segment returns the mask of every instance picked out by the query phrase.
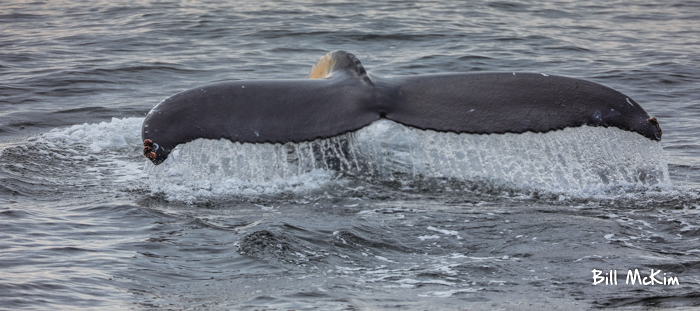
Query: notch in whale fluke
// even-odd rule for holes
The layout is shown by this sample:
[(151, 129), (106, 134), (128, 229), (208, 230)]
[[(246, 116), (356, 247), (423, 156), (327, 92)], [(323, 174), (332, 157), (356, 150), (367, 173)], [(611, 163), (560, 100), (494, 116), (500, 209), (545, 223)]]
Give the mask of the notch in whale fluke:
[(657, 120), (649, 116), (642, 107), (628, 96), (608, 87), (585, 80), (534, 73), (451, 73), (382, 78), (373, 76), (371, 80), (360, 61), (352, 54), (342, 51), (334, 51), (322, 57), (312, 69), (307, 79), (234, 81), (201, 86), (174, 95), (160, 103), (150, 111), (143, 124), (144, 155), (155, 164), (163, 163), (175, 146), (200, 138), (221, 139), (244, 143), (280, 143), (309, 141), (336, 136), (362, 128), (381, 118), (389, 119), (414, 128), (444, 132), (481, 134), (544, 132), (583, 125), (613, 127), (638, 133), (652, 140), (660, 140), (662, 133)]

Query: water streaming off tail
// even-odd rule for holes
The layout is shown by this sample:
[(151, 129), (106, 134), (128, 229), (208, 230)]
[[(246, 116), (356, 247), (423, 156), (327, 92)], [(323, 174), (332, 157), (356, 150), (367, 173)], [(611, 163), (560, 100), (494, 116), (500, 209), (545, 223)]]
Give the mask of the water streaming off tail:
[(417, 130), (390, 121), (382, 120), (356, 132), (332, 138), (295, 144), (245, 144), (201, 139), (182, 145), (175, 150), (169, 159), (159, 166), (146, 165), (153, 190), (164, 192), (172, 197), (187, 198), (214, 195), (273, 193), (283, 191), (299, 191), (318, 188), (329, 182), (343, 180), (338, 176), (351, 176), (372, 181), (396, 181), (404, 183), (434, 178), (445, 178), (469, 183), (487, 182), (514, 189), (533, 189), (584, 195), (621, 187), (626, 189), (671, 188), (666, 159), (660, 144), (633, 133), (613, 128), (591, 127), (572, 128), (546, 133), (471, 135)]
[(217, 140), (199, 139), (177, 147), (165, 162), (158, 166), (146, 163), (146, 171), (150, 177), (152, 190), (156, 192), (164, 192), (170, 199), (192, 201), (204, 197), (234, 195), (253, 195), (286, 191), (300, 191), (318, 188), (335, 177), (336, 172), (358, 171), (355, 167), (337, 166), (338, 162), (347, 165), (353, 154), (337, 154), (340, 145), (348, 142), (344, 136), (324, 140), (294, 144), (248, 144), (234, 143), (227, 140)]
[(445, 133), (418, 130), (385, 121), (376, 123), (371, 127), (358, 133), (356, 137), (362, 153), (372, 160), (374, 171), (386, 178), (432, 178), (441, 177), (467, 181), (489, 181), (517, 188), (531, 188), (559, 192), (597, 191), (619, 186), (648, 188), (653, 187), (671, 188), (666, 157), (660, 144), (635, 133), (613, 128), (591, 127), (568, 128), (547, 133), (500, 134), (480, 135)]

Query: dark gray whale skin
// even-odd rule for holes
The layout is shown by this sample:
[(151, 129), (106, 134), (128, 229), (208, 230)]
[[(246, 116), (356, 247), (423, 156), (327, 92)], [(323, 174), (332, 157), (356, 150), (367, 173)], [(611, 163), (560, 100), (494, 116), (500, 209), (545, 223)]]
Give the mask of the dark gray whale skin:
[(398, 77), (369, 77), (360, 63), (353, 55), (342, 51), (334, 51), (323, 58), (311, 71), (323, 71), (323, 79), (233, 81), (202, 86), (178, 93), (162, 101), (149, 112), (143, 124), (144, 155), (155, 164), (163, 163), (175, 146), (200, 138), (221, 139), (244, 143), (280, 143), (309, 141), (336, 136), (363, 128), (382, 117), (414, 128), (444, 132), (483, 134), (546, 132), (583, 125), (613, 127), (638, 133), (652, 140), (660, 140), (662, 132), (655, 118), (651, 118), (638, 103), (629, 97), (611, 88), (585, 80), (534, 73), (463, 73), (422, 75)]

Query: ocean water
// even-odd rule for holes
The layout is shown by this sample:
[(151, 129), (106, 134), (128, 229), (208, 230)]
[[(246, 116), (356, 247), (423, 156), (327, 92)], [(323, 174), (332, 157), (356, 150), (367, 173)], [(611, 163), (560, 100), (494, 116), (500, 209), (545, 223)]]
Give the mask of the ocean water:
[[(650, 307), (689, 309), (700, 305), (700, 67), (700, 4), (696, 1), (436, 1), (344, 2), (291, 1), (246, 3), (207, 1), (1, 1), (0, 5), (0, 309), (98, 309), (389, 310), (557, 310), (625, 307), (638, 310)], [(339, 48), (355, 54), (372, 75), (405, 75), (429, 73), (495, 71), (544, 73), (581, 78), (604, 84), (631, 96), (659, 121), (664, 133), (660, 143), (614, 128), (580, 127), (542, 134), (462, 135), (415, 130), (386, 120), (335, 138), (297, 144), (252, 145), (202, 139), (180, 146), (164, 164), (155, 167), (142, 156), (140, 130), (145, 114), (160, 101), (177, 92), (208, 83), (243, 79), (304, 78), (321, 55)], [(660, 281), (679, 280), (677, 285), (625, 283), (627, 272), (637, 269), (643, 278), (653, 272)], [(595, 283), (593, 269), (603, 277), (617, 271), (617, 284)]]

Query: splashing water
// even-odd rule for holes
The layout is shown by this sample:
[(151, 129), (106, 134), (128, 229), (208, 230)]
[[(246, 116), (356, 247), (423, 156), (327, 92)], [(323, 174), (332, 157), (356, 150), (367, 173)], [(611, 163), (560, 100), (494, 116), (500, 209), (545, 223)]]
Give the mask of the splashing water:
[(373, 181), (397, 181), (403, 183), (434, 178), (444, 178), (465, 182), (486, 182), (517, 190), (529, 189), (580, 196), (588, 196), (616, 189), (643, 190), (652, 188), (666, 190), (672, 189), (665, 155), (660, 144), (633, 133), (614, 128), (590, 127), (572, 128), (546, 133), (500, 134), (481, 135), (442, 133), (409, 128), (388, 120), (382, 120), (356, 132), (332, 138), (294, 144), (247, 144), (201, 139), (179, 146), (167, 161), (159, 166), (147, 165), (146, 170), (150, 177), (153, 191), (164, 192), (172, 198), (218, 195), (254, 194), (317, 189), (341, 176), (352, 176)]
[[(535, 190), (577, 197), (587, 197), (654, 189), (664, 191), (672, 190), (666, 158), (660, 143), (649, 140), (640, 135), (615, 128), (587, 127), (572, 128), (546, 133), (471, 135), (418, 130), (386, 120), (381, 120), (356, 132), (311, 142), (280, 144), (244, 144), (221, 140), (200, 139), (179, 146), (163, 164), (154, 166), (140, 157), (138, 147), (141, 118), (125, 118), (94, 124), (84, 124), (56, 130), (31, 138), (29, 145), (6, 149), (2, 154), (16, 166), (21, 164), (25, 153), (30, 152), (36, 157), (47, 157), (46, 162), (67, 161), (73, 166), (83, 167), (84, 174), (101, 179), (108, 175), (113, 183), (128, 182), (135, 188), (148, 187), (153, 193), (164, 193), (169, 200), (190, 202), (233, 196), (251, 196), (286, 192), (301, 193), (319, 189), (329, 185), (341, 185), (351, 177), (372, 182), (398, 182), (403, 185), (432, 179), (446, 179), (465, 184), (485, 184), (517, 191)], [(59, 182), (72, 182), (63, 174), (58, 174)], [(148, 186), (139, 184), (145, 173), (148, 177)]]

